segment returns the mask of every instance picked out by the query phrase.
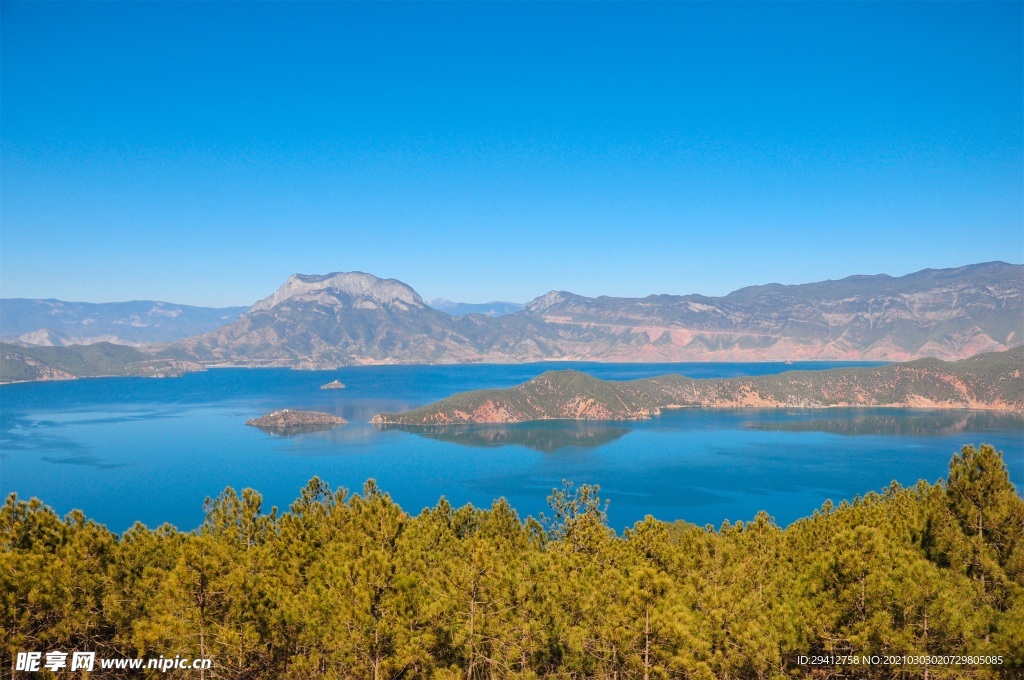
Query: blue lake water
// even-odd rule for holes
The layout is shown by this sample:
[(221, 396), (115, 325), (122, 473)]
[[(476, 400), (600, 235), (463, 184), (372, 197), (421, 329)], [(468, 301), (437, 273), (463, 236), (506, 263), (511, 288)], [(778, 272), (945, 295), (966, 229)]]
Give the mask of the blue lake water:
[[(1024, 422), (1008, 414), (881, 409), (682, 409), (643, 423), (548, 423), (421, 432), (378, 430), (367, 422), (377, 412), (406, 410), (463, 390), (514, 385), (553, 368), (575, 368), (605, 379), (631, 379), (673, 372), (699, 378), (776, 373), (785, 370), (827, 368), (846, 364), (600, 364), (560, 364), (354, 367), (318, 373), (275, 369), (221, 369), (164, 380), (115, 378), (0, 386), (0, 492), (38, 497), (62, 514), (76, 508), (118, 532), (139, 520), (151, 527), (167, 522), (188, 530), (201, 523), (203, 501), (228, 487), (258, 489), (268, 507), (287, 508), (311, 476), (356, 491), (371, 477), (412, 515), (446, 497), (452, 504), (484, 506), (504, 496), (523, 517), (547, 510), (546, 498), (563, 480), (600, 485), (602, 498), (610, 499), (609, 522), (619, 531), (649, 514), (667, 521), (679, 519), (701, 524), (750, 519), (763, 508), (782, 526), (810, 513), (827, 499), (837, 502), (898, 482), (905, 485), (945, 477), (951, 455), (966, 443), (988, 443), (1003, 451), (1013, 484), (1024, 490)], [(244, 425), (245, 420), (282, 408), (328, 411), (348, 419), (348, 426), (282, 438)], [(341, 390), (319, 390), (319, 386), (337, 378), (348, 386)]]

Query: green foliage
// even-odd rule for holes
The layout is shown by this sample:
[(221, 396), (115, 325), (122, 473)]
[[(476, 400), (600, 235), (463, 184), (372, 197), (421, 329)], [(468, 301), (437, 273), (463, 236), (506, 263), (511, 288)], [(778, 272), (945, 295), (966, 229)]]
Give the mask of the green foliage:
[[(313, 478), (287, 512), (263, 511), (259, 493), (229, 489), (206, 503), (206, 520), (194, 533), (135, 525), (119, 537), (74, 511), (62, 519), (41, 503), (9, 497), (0, 512), (0, 634), (7, 659), (23, 650), (78, 649), (116, 657), (201, 656), (213, 659), (210, 678), (711, 678), (845, 677), (999, 677), (992, 668), (963, 666), (815, 668), (797, 663), (799, 656), (839, 654), (920, 655), (1003, 655), (1005, 668), (1024, 668), (1024, 503), (1011, 484), (999, 452), (967, 445), (951, 462), (948, 482), (905, 489), (896, 485), (836, 507), (830, 504), (783, 530), (762, 512), (751, 521), (705, 528), (647, 518), (617, 537), (609, 527), (597, 487), (566, 484), (549, 498), (552, 516), (522, 521), (504, 499), (487, 509), (451, 507), (445, 500), (411, 518), (371, 481), (353, 496)], [(196, 677), (172, 670), (163, 677)]]

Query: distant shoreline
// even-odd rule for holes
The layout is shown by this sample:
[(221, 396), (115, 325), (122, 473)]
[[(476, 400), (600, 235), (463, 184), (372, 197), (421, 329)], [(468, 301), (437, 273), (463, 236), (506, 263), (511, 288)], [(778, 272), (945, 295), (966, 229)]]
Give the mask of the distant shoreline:
[(397, 367), (514, 366), (549, 365), (565, 364), (595, 366), (621, 365), (638, 366), (732, 365), (751, 364), (763, 365), (774, 364), (790, 366), (790, 370), (800, 370), (801, 366), (820, 364), (860, 364), (849, 368), (868, 368), (900, 363), (874, 360), (804, 360), (791, 362), (777, 361), (714, 361), (658, 362), (620, 361), (611, 362), (552, 359), (527, 362), (482, 363), (467, 362), (411, 363), (387, 362), (351, 364), (328, 368), (307, 368), (283, 365), (275, 366), (235, 364), (219, 364), (202, 365), (202, 369), (186, 371), (179, 375), (119, 375), (115, 374), (76, 376), (22, 380), (0, 380), (0, 386), (13, 384), (66, 382), (102, 378), (132, 378), (165, 379), (181, 378), (187, 373), (200, 373), (210, 370), (235, 369), (254, 370), (286, 370), (311, 373), (328, 372), (365, 367), (379, 368), (393, 366)]

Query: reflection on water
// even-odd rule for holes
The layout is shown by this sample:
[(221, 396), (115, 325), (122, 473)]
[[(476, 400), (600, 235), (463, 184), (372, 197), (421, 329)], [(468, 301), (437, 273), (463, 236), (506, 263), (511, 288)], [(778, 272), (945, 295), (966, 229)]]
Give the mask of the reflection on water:
[(328, 423), (324, 424), (310, 424), (298, 425), (276, 426), (269, 426), (252, 424), (251, 426), (260, 430), (273, 436), (283, 436), (285, 437), (331, 430), (338, 426), (336, 423)]
[(595, 448), (617, 440), (631, 430), (618, 424), (571, 421), (542, 421), (538, 422), (504, 425), (463, 425), (419, 427), (395, 425), (381, 426), (382, 430), (396, 430), (414, 433), (426, 438), (473, 447), (490, 447), (516, 445), (543, 452), (551, 452), (567, 447), (578, 447)]
[(59, 423), (53, 420), (24, 418), (5, 415), (6, 421), (0, 435), (0, 459), (8, 457), (12, 451), (79, 453), (88, 450), (87, 446), (59, 434)]
[(744, 426), (749, 429), (794, 432), (821, 432), (845, 435), (906, 435), (939, 436), (967, 432), (982, 432), (992, 430), (1024, 430), (1024, 415), (1004, 412), (953, 411), (916, 413), (911, 411), (902, 410), (892, 414), (867, 414), (842, 417), (821, 418), (812, 420), (760, 421), (745, 422)]
[(39, 459), (49, 463), (64, 465), (72, 465), (89, 466), (101, 470), (105, 470), (126, 467), (126, 464), (110, 463), (101, 458), (95, 456), (78, 454), (59, 457), (57, 456), (44, 456)]
[[(750, 430), (792, 432), (818, 432), (842, 435), (892, 435), (941, 436), (969, 433), (1024, 430), (1024, 415), (1015, 413), (976, 411), (915, 411), (903, 409), (881, 413), (876, 409), (866, 412), (862, 409), (828, 410), (828, 417), (811, 417), (822, 414), (819, 410), (791, 409), (749, 410), (741, 427)], [(698, 409), (678, 418), (675, 412), (647, 421), (625, 423), (619, 422), (587, 422), (558, 420), (502, 425), (472, 425), (416, 426), (392, 425), (376, 426), (379, 431), (390, 430), (412, 433), (430, 439), (473, 447), (490, 447), (516, 445), (544, 452), (550, 452), (567, 447), (596, 448), (615, 441), (634, 429), (655, 429), (681, 432), (709, 426), (707, 421), (723, 414), (735, 417), (736, 411), (708, 409)]]

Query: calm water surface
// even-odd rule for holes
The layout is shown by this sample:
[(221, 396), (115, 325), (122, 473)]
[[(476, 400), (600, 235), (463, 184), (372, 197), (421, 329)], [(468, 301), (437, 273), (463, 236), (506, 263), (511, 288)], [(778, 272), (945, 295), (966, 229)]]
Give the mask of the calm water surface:
[[(619, 530), (650, 514), (665, 520), (682, 519), (699, 524), (748, 519), (764, 508), (783, 526), (810, 513), (828, 498), (836, 502), (897, 482), (906, 485), (945, 476), (951, 454), (966, 443), (989, 443), (1002, 450), (1015, 486), (1024, 490), (1024, 422), (1006, 414), (879, 409), (772, 410), (677, 410), (645, 423), (553, 423), (427, 431), (377, 430), (367, 422), (377, 412), (406, 410), (463, 390), (514, 385), (552, 368), (575, 368), (605, 379), (629, 379), (675, 372), (694, 377), (724, 377), (832, 367), (844, 364), (575, 364), (498, 366), (356, 367), (326, 372), (304, 372), (279, 369), (218, 369), (174, 379), (100, 379), (0, 386), (0, 492), (40, 498), (62, 514), (74, 508), (120, 532), (137, 520), (154, 527), (166, 521), (188, 530), (202, 522), (202, 501), (227, 487), (259, 489), (267, 506), (288, 507), (312, 476), (356, 491), (371, 477), (405, 509), (414, 514), (444, 496), (455, 505), (487, 506), (505, 496), (523, 517), (547, 510), (546, 497), (564, 480), (601, 485), (601, 497), (610, 499), (609, 522)], [(282, 408), (323, 410), (345, 417), (350, 424), (331, 430), (281, 438), (244, 425), (245, 420)], [(348, 386), (342, 390), (319, 390), (319, 386), (336, 378)]]

